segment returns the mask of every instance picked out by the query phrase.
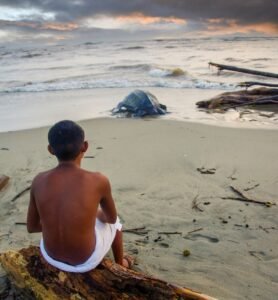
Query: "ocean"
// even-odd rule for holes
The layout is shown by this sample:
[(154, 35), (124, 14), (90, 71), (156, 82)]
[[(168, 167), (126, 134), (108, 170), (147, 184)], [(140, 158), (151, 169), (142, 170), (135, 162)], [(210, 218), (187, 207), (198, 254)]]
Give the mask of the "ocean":
[(224, 114), (209, 114), (203, 111), (198, 111), (195, 105), (197, 101), (207, 99), (223, 92), (238, 89), (237, 83), (244, 81), (261, 81), (278, 83), (273, 79), (232, 72), (222, 71), (219, 75), (216, 69), (208, 67), (208, 62), (214, 62), (276, 73), (278, 68), (278, 37), (234, 37), (226, 38), (166, 39), (160, 39), (137, 41), (97, 42), (89, 42), (70, 45), (64, 44), (29, 46), (13, 48), (4, 45), (0, 47), (0, 132), (45, 126), (62, 119), (80, 120), (101, 117), (111, 117), (111, 109), (132, 91), (139, 88), (149, 91), (155, 95), (160, 102), (167, 105), (169, 113), (161, 118), (199, 122), (227, 126), (237, 126), (267, 128), (277, 127), (278, 121), (277, 114), (269, 118), (252, 111), (243, 117), (237, 110), (232, 110)]

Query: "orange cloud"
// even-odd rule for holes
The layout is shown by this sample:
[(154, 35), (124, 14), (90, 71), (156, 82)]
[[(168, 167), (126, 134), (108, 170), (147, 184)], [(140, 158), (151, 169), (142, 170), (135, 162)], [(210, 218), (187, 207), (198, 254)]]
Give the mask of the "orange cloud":
[(159, 17), (147, 16), (143, 14), (138, 12), (139, 13), (134, 13), (130, 15), (125, 16), (125, 15), (120, 16), (116, 17), (116, 21), (117, 20), (124, 23), (135, 23), (143, 25), (155, 24), (160, 23), (173, 23), (179, 25), (183, 25), (187, 23), (186, 20), (174, 17)]
[(63, 31), (71, 31), (78, 28), (79, 26), (75, 23), (55, 23), (49, 22), (43, 23), (28, 21), (12, 21), (0, 20), (0, 24), (8, 26), (12, 26), (29, 28), (40, 30), (44, 30)]
[(210, 32), (212, 32), (221, 34), (226, 33), (228, 34), (237, 32), (238, 33), (245, 33), (256, 32), (266, 34), (277, 34), (278, 32), (278, 24), (270, 23), (261, 23), (247, 24), (245, 25), (239, 24), (237, 20), (233, 19), (226, 20), (224, 19), (210, 19), (206, 21), (208, 22), (207, 29)]
[(47, 22), (49, 23), (45, 23), (40, 26), (40, 29), (50, 30), (61, 31), (71, 31), (77, 29), (79, 26), (75, 23), (53, 23)]

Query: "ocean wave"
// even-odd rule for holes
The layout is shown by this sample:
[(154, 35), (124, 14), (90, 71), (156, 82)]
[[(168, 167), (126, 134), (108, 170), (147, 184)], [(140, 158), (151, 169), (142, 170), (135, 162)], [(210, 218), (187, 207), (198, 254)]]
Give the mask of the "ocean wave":
[(146, 47), (140, 46), (131, 46), (129, 47), (125, 47), (121, 49), (123, 50), (136, 50), (143, 49)]
[(185, 71), (180, 68), (168, 69), (167, 69), (154, 68), (149, 71), (149, 75), (153, 77), (176, 77), (185, 75)]
[(42, 56), (43, 54), (38, 53), (34, 53), (34, 54), (29, 53), (20, 57), (23, 58), (30, 58)]
[(138, 70), (149, 71), (152, 67), (151, 65), (147, 64), (137, 64), (133, 65), (120, 65), (112, 66), (108, 69), (113, 70), (129, 70), (127, 69)]
[(29, 82), (23, 85), (8, 87), (0, 89), (0, 93), (40, 92), (60, 91), (71, 90), (89, 89), (104, 88), (123, 88), (158, 87), (165, 88), (184, 89), (188, 88), (207, 89), (214, 89), (229, 90), (235, 88), (235, 85), (233, 84), (218, 82), (214, 82), (203, 80), (196, 79), (186, 80), (172, 80), (170, 81), (162, 79), (154, 80), (140, 80), (118, 79), (100, 79), (98, 80), (75, 80), (59, 81), (37, 82), (35, 83)]

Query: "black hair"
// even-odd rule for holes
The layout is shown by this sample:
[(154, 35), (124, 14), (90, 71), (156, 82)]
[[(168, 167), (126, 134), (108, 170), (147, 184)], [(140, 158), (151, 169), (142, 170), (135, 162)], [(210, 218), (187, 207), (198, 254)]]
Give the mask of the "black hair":
[(84, 131), (79, 125), (72, 121), (68, 120), (64, 120), (57, 123), (51, 127), (48, 133), (48, 137), (49, 145), (53, 148), (54, 154), (59, 160), (63, 161), (67, 161), (75, 159), (79, 154), (81, 150), (82, 146), (84, 142)]

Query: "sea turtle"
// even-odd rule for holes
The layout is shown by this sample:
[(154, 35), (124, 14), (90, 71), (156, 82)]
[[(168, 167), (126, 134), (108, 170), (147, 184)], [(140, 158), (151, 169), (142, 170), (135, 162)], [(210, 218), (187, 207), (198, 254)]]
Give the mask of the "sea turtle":
[(165, 114), (167, 109), (165, 105), (159, 103), (157, 99), (154, 95), (149, 92), (141, 90), (135, 90), (126, 97), (112, 110), (112, 114), (119, 114), (117, 113), (123, 114), (128, 117), (130, 116), (135, 117), (142, 117), (148, 115), (158, 115)]

